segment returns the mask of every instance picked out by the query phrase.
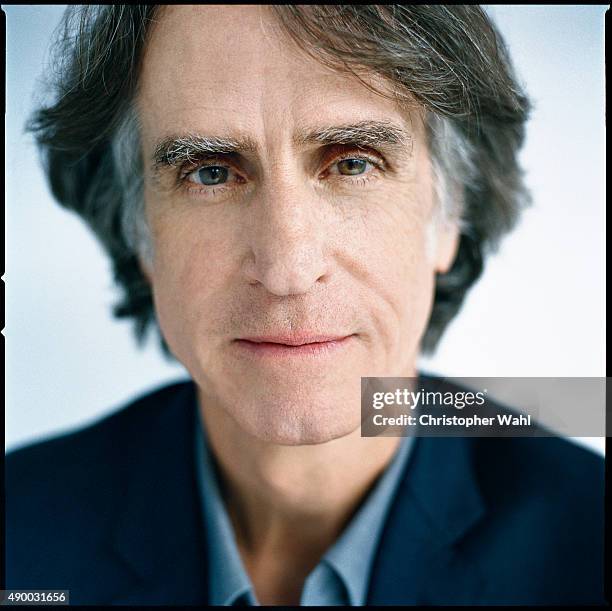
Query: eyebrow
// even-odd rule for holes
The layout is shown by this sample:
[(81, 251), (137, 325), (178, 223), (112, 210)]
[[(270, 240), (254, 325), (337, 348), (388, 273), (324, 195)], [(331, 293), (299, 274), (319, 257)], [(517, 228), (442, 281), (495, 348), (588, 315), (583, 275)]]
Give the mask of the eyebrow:
[[(392, 122), (371, 120), (347, 124), (300, 130), (293, 137), (294, 146), (303, 146), (315, 144), (332, 145), (353, 145), (357, 147), (377, 147), (393, 149), (403, 149), (408, 152), (412, 144), (412, 138), (406, 130)], [(239, 137), (208, 136), (196, 134), (189, 134), (184, 136), (172, 136), (161, 141), (155, 148), (153, 155), (153, 169), (156, 173), (165, 166), (176, 166), (185, 163), (195, 163), (206, 155), (236, 154), (246, 152), (256, 152), (258, 147), (254, 140), (245, 136)]]
[(294, 142), (297, 146), (317, 143), (331, 145), (341, 145), (406, 147), (411, 145), (412, 139), (406, 130), (392, 122), (371, 120), (350, 124), (325, 127), (312, 130), (302, 130), (295, 135)]
[(248, 138), (240, 138), (209, 136), (191, 134), (184, 136), (169, 137), (163, 140), (156, 146), (153, 155), (153, 167), (157, 170), (164, 166), (174, 166), (184, 163), (195, 162), (204, 155), (229, 154), (243, 152), (254, 152), (257, 148), (256, 143)]

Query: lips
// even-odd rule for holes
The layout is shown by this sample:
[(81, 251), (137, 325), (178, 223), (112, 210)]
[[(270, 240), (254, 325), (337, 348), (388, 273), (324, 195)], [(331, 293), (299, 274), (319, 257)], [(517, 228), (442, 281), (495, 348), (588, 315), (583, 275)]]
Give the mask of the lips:
[(333, 354), (338, 350), (348, 345), (353, 337), (353, 333), (349, 335), (304, 333), (295, 333), (279, 335), (253, 336), (236, 339), (234, 344), (240, 353), (260, 358), (267, 359), (305, 358), (322, 357)]
[(337, 341), (345, 339), (349, 335), (332, 335), (322, 334), (300, 333), (295, 333), (290, 335), (276, 335), (256, 336), (239, 338), (239, 341), (246, 341), (257, 344), (261, 343), (278, 344), (289, 346), (299, 346), (307, 344), (322, 343)]

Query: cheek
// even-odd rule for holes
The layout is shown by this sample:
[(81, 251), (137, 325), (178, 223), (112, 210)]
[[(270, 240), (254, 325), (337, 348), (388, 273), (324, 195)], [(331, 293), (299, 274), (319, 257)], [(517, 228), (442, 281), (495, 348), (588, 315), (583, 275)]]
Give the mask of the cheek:
[(430, 200), (426, 197), (427, 191), (419, 190), (418, 187), (405, 190), (402, 197), (392, 194), (368, 210), (352, 228), (353, 234), (352, 243), (355, 243), (355, 235), (359, 236), (354, 254), (360, 285), (361, 296), (369, 312), (372, 342), (371, 351), (376, 354), (374, 370), (385, 371), (384, 375), (392, 375), (390, 371), (396, 371), (396, 375), (406, 375), (401, 373), (416, 354), (429, 317), (433, 295), (434, 279), (434, 268), (429, 252)]
[(222, 331), (223, 312), (227, 306), (227, 297), (230, 292), (229, 284), (232, 273), (233, 235), (227, 231), (228, 224), (216, 222), (213, 217), (204, 222), (196, 215), (172, 214), (165, 218), (159, 217), (152, 221), (154, 250), (152, 277), (154, 302), (160, 327), (167, 342), (176, 357), (187, 366), (194, 358), (194, 330), (198, 328), (198, 335), (204, 340), (199, 346), (214, 346), (214, 335)]
[(380, 289), (379, 293), (383, 307), (379, 310), (380, 326), (385, 328), (392, 341), (399, 342), (398, 349), (408, 348), (406, 343), (416, 344), (420, 338), (420, 332), (429, 313), (433, 288), (433, 268), (427, 253), (426, 227), (419, 223), (414, 222), (407, 225), (410, 229), (403, 229), (397, 223), (386, 227), (385, 238), (379, 242), (377, 251), (370, 261), (370, 267)]

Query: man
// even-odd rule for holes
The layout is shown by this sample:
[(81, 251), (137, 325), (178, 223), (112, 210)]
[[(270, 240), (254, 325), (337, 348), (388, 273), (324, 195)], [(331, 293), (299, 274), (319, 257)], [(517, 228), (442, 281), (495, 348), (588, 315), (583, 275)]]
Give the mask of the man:
[(603, 602), (603, 465), (595, 455), (558, 439), (496, 439), (361, 437), (360, 429), (361, 376), (417, 376), (416, 359), (422, 350), (431, 350), (482, 269), (484, 254), (513, 226), (526, 199), (517, 160), (528, 108), (496, 32), (478, 7), (402, 6), (132, 6), (92, 7), (68, 15), (56, 102), (38, 113), (31, 125), (43, 150), (54, 195), (88, 222), (108, 251), (125, 297), (117, 315), (133, 317), (141, 334), (154, 321), (160, 328), (164, 348), (186, 366), (194, 382), (163, 388), (86, 429), (17, 451), (7, 458), (7, 589), (69, 589), (72, 603), (123, 604), (494, 604)]

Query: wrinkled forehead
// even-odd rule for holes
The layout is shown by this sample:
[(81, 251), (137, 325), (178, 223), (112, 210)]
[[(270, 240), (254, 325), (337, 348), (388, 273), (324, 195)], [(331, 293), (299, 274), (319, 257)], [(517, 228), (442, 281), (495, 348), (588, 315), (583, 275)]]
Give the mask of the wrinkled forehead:
[(151, 29), (143, 58), (138, 99), (144, 130), (160, 136), (187, 131), (219, 129), (261, 134), (294, 126), (308, 127), (317, 120), (327, 124), (354, 122), (366, 120), (397, 120), (415, 129), (414, 112), (400, 107), (391, 94), (393, 88), (375, 73), (364, 73), (360, 75), (374, 91), (353, 75), (333, 68), (310, 56), (285, 34), (270, 8), (256, 5), (234, 6), (187, 5), (165, 7), (158, 13)]

